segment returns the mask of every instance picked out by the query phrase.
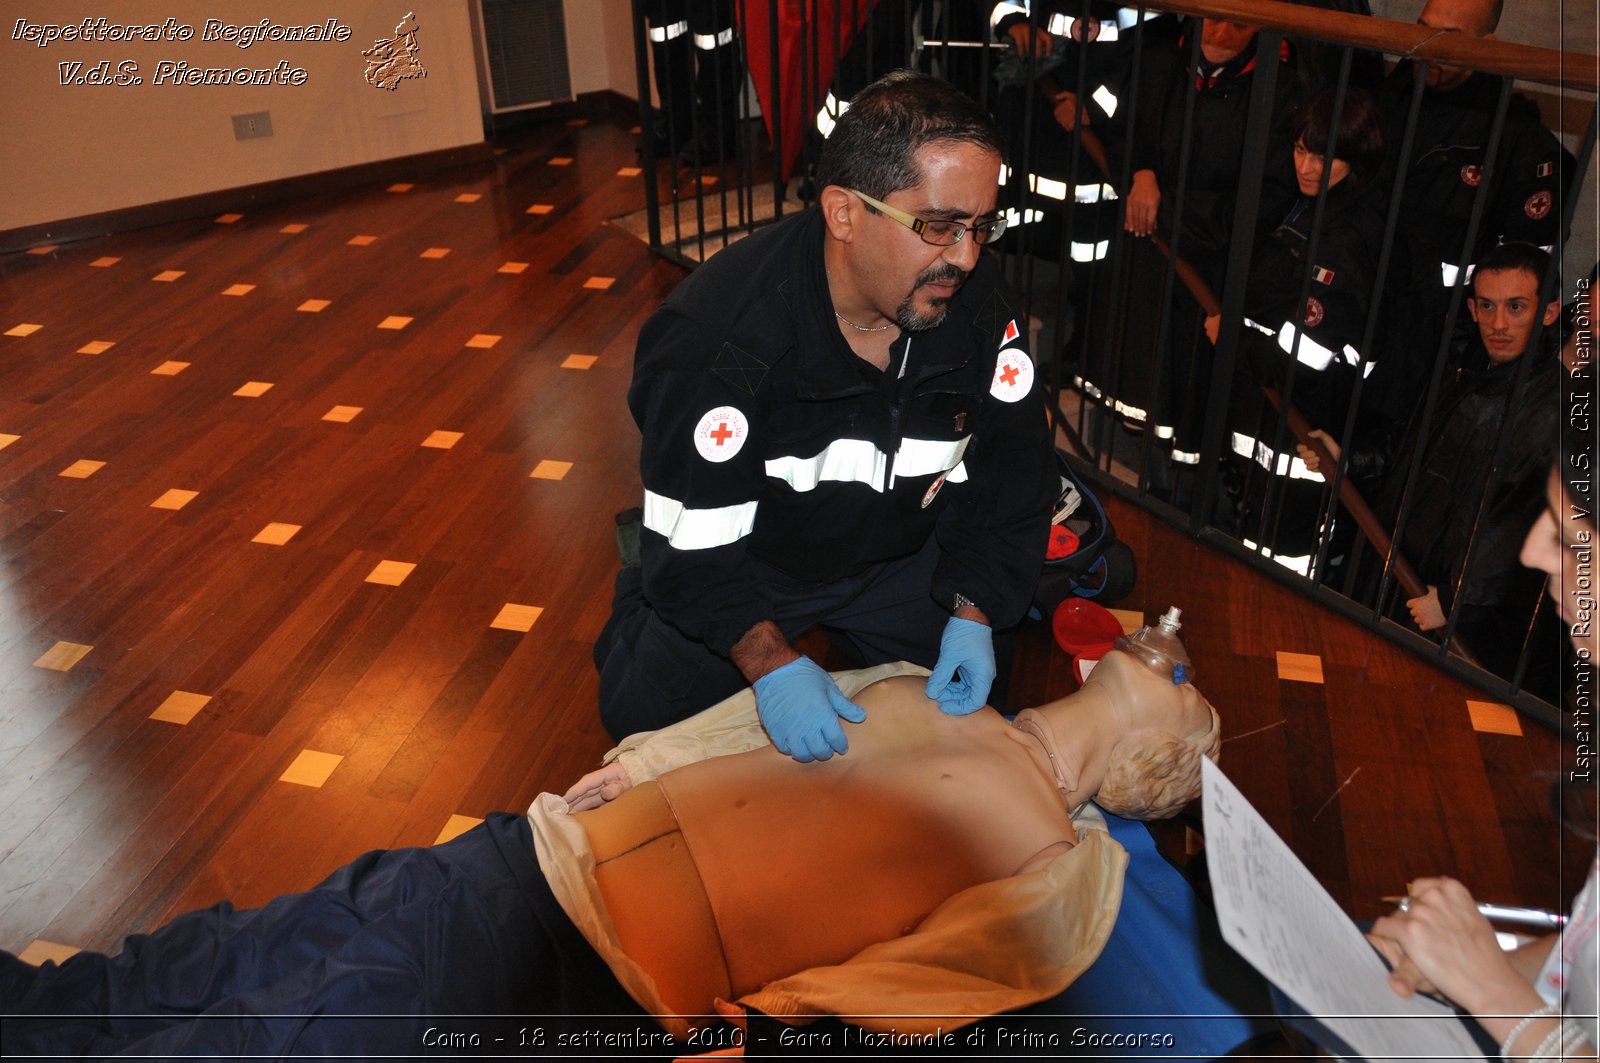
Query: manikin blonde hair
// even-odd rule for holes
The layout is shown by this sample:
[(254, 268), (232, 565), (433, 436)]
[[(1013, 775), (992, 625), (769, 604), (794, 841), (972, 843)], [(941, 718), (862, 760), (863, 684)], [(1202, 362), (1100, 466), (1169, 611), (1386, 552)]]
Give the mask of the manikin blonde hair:
[(1220, 748), (1220, 718), (1207, 700), (1208, 726), (1182, 738), (1166, 730), (1144, 728), (1120, 737), (1113, 748), (1104, 781), (1093, 799), (1103, 810), (1122, 817), (1143, 820), (1170, 818), (1201, 793), (1201, 757), (1216, 761)]

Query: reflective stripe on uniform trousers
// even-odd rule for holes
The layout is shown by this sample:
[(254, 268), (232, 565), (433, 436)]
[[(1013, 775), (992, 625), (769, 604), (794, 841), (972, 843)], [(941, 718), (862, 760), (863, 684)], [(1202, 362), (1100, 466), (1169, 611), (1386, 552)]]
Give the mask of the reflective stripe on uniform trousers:
[(663, 27), (651, 27), (649, 31), (649, 39), (655, 43), (662, 43), (675, 39), (688, 31), (688, 20), (681, 20)]
[[(1074, 385), (1085, 393), (1111, 407), (1116, 413), (1142, 425), (1148, 421), (1147, 410), (1116, 399), (1107, 400), (1100, 388), (1082, 376), (1074, 375)], [(1156, 425), (1155, 436), (1160, 439), (1171, 439), (1174, 435), (1174, 427), (1169, 425)]]
[(1003, 0), (993, 8), (990, 20), (991, 28), (997, 27), (1002, 20), (1014, 14), (1028, 16), (1030, 12), (1029, 6), (1026, 0)]
[[(1103, 182), (1075, 185), (1072, 190), (1074, 202), (1081, 204), (1092, 204), (1104, 201), (1115, 201), (1118, 197), (1114, 187)], [(1065, 202), (1069, 188), (1065, 182), (1040, 175), (1028, 173), (1027, 184), (1030, 191), (1045, 197)], [(1013, 172), (1009, 166), (1002, 165), (998, 184), (1005, 186)]]
[[(1070, 256), (1076, 262), (1094, 262), (1106, 259), (1109, 249), (1109, 240), (1096, 241), (1071, 241)], [(1117, 198), (1114, 187), (1103, 183), (1074, 185), (1073, 196), (1075, 203), (1092, 204)], [(1030, 190), (1045, 197), (1061, 201), (1066, 200), (1067, 186), (1065, 182), (1029, 173), (1027, 179)], [(1025, 215), (1012, 208), (1006, 211), (1008, 228), (1044, 219), (1044, 212), (1028, 208)], [(1009, 167), (1002, 167), (1001, 182), (1003, 186), (1010, 172)]]
[(1298, 352), (1295, 346), (1296, 328), (1287, 321), (1276, 331), (1245, 316), (1242, 320), (1245, 326), (1268, 336), (1276, 336), (1278, 347), (1286, 353), (1294, 355), (1299, 363), (1315, 371), (1325, 371), (1337, 358), (1352, 366), (1361, 365), (1363, 376), (1369, 376), (1375, 367), (1375, 361), (1363, 364), (1359, 353), (1351, 345), (1345, 344), (1341, 352), (1336, 352), (1304, 334), (1300, 334)]
[[(1261, 556), (1271, 559), (1282, 566), (1303, 576), (1309, 576), (1311, 565), (1313, 559), (1311, 555), (1277, 555), (1269, 548), (1259, 550)], [(1243, 538), (1240, 543), (1248, 549), (1257, 549), (1258, 544), (1247, 538)]]
[[(1125, 30), (1132, 28), (1142, 19), (1146, 20), (1158, 17), (1162, 12), (1155, 10), (1145, 10), (1142, 15), (1137, 7), (1123, 7), (1118, 9), (1115, 21), (1102, 20), (1102, 34), (1108, 27)], [(1027, 16), (1031, 15), (1031, 6), (1028, 0), (1003, 0), (993, 8), (990, 20), (991, 27), (997, 27), (999, 23), (1009, 16), (1016, 14)], [(1058, 14), (1052, 17), (1052, 24), (1065, 16)], [(1109, 38), (1102, 36), (1101, 40), (1116, 39), (1115, 35)], [(1052, 28), (1050, 32), (1065, 35)]]
[(1322, 473), (1311, 471), (1300, 457), (1283, 454), (1275, 454), (1272, 448), (1263, 442), (1245, 433), (1233, 432), (1231, 436), (1232, 451), (1241, 457), (1252, 460), (1275, 476), (1287, 476), (1292, 479), (1324, 482)]
[(816, 126), (820, 134), (825, 138), (830, 135), (837, 121), (849, 107), (849, 101), (839, 101), (830, 90), (816, 116)]
[(695, 34), (693, 38), (695, 46), (701, 50), (710, 51), (733, 42), (734, 28), (730, 27), (713, 34)]
[[(728, 545), (748, 535), (754, 526), (758, 503), (751, 501), (724, 507), (701, 509), (687, 508), (681, 501), (646, 490), (643, 526), (665, 537), (676, 550), (696, 550)], [(887, 456), (869, 441), (856, 439), (837, 439), (813, 457), (784, 456), (765, 462), (766, 475), (785, 482), (796, 491), (807, 492), (824, 482), (861, 483), (882, 494), (889, 464)], [(903, 439), (896, 455), (890, 485), (901, 476), (945, 475), (948, 483), (963, 483), (969, 478), (962, 459), (971, 435), (955, 440)]]

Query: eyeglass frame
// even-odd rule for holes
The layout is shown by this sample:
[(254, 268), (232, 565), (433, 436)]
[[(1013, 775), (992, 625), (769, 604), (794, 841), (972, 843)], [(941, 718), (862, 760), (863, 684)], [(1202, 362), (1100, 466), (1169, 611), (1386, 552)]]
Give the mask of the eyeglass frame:
[[(969, 231), (976, 232), (981, 225), (986, 234), (982, 239), (974, 237), (976, 246), (986, 246), (1004, 235), (1007, 227), (1007, 219), (1004, 213), (998, 213), (988, 222), (969, 224), (941, 219), (929, 221), (887, 204), (854, 188), (847, 189), (870, 207), (909, 228), (924, 242), (932, 246), (955, 246), (964, 239)], [(928, 237), (927, 228), (934, 224), (952, 225), (957, 227), (955, 238), (946, 243), (938, 243)]]

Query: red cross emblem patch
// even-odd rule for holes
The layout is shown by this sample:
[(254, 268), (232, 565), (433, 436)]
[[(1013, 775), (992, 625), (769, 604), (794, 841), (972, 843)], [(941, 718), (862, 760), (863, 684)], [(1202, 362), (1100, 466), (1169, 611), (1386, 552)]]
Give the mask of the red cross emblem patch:
[(1525, 203), (1524, 208), (1525, 213), (1531, 220), (1542, 220), (1549, 214), (1552, 204), (1552, 197), (1548, 191), (1541, 190), (1530, 196)]
[(1308, 297), (1303, 318), (1305, 324), (1309, 327), (1315, 327), (1323, 321), (1325, 314), (1322, 304), (1315, 297)]
[(1009, 403), (1019, 401), (1030, 392), (1034, 377), (1034, 367), (1030, 359), (1019, 348), (1004, 348), (999, 352), (990, 393), (997, 399)]
[(1460, 171), (1460, 178), (1462, 182), (1470, 187), (1477, 187), (1481, 181), (1481, 167), (1475, 164), (1469, 164), (1463, 166)]
[(748, 422), (741, 411), (732, 406), (721, 406), (708, 411), (695, 426), (693, 438), (697, 452), (707, 461), (718, 463), (731, 459), (739, 452), (748, 436)]

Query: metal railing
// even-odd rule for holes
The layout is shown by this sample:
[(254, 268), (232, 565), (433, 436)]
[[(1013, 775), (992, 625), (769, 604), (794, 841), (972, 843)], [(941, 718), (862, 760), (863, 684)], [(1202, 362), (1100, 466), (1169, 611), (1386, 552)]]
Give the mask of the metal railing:
[[(1548, 209), (1561, 218), (1540, 300), (1556, 297), (1572, 214), (1595, 190), (1582, 186), (1596, 143), (1597, 59), (1269, 0), (1162, 0), (1101, 22), (1103, 36), (1120, 36), (1117, 90), (1097, 97), (1107, 41), (1070, 26), (1100, 20), (1107, 8), (1086, 2), (1031, 5), (1026, 24), (1058, 40), (1050, 57), (1019, 54), (973, 6), (910, 0), (779, 3), (775, 0), (724, 0), (739, 25), (763, 120), (740, 94), (728, 150), (674, 168), (666, 200), (647, 181), (652, 249), (691, 266), (722, 244), (805, 206), (810, 168), (836, 102), (887, 70), (906, 65), (947, 76), (992, 110), (1011, 133), (1002, 201), (1017, 228), (995, 247), (1030, 313), (1061, 439), (1100, 489), (1124, 496), (1185, 529), (1554, 727), (1554, 689), (1528, 690), (1527, 680), (1561, 640), (1540, 637), (1554, 622), (1543, 593), (1518, 604), (1522, 652), (1496, 675), (1478, 664), (1457, 632), (1488, 535), (1489, 510), (1518, 448), (1557, 442), (1514, 439), (1510, 427), (1535, 372), (1534, 357), (1519, 359), (1482, 483), (1459, 485), (1456, 518), (1471, 524), (1446, 593), (1453, 603), (1442, 631), (1424, 635), (1406, 619), (1403, 600), (1420, 592), (1401, 545), (1410, 541), (1425, 442), (1459, 354), (1470, 282), (1466, 268), (1435, 295), (1445, 309), (1414, 379), (1368, 380), (1372, 356), (1411, 307), (1403, 301), (1403, 217), (1408, 165), (1390, 165), (1373, 193), (1386, 203), (1354, 372), (1343, 400), (1323, 405), (1329, 424), (1309, 426), (1295, 408), (1321, 386), (1303, 366), (1330, 203), (1326, 177), (1313, 200), (1281, 374), (1273, 379), (1272, 414), (1241, 462), (1229, 414), (1237, 415), (1251, 329), (1248, 288), (1281, 132), (1284, 100), (1323, 86), (1333, 94), (1329, 159), (1353, 91), (1398, 60), (1411, 63), (1398, 142), (1387, 145), (1387, 159), (1411, 160), (1423, 119), (1429, 72), (1461, 68), (1498, 78), (1482, 171), (1454, 262), (1465, 265), (1480, 250), (1513, 100), (1512, 79), (1553, 87), (1588, 111), (1575, 166)], [(1192, 185), (1196, 169), (1215, 164), (1216, 139), (1196, 126), (1197, 72), (1207, 66), (1197, 25), (1150, 18), (1158, 13), (1239, 21), (1257, 28), (1237, 144), (1237, 178), (1226, 199)], [(1133, 236), (1120, 224), (1142, 126), (1169, 120), (1163, 105), (1182, 109), (1162, 228), (1151, 240)], [(1403, 476), (1391, 471), (1383, 505), (1363, 505), (1346, 465), (1369, 412), (1404, 407), (1396, 438), (1412, 437)], [(1322, 427), (1342, 445), (1340, 461), (1326, 452), (1322, 480), (1281, 475), (1309, 427)], [(1281, 521), (1292, 496), (1303, 516), (1316, 505), (1312, 547), (1286, 568)], [(1182, 99), (1141, 99), (1172, 54), (1188, 56)], [(641, 108), (647, 172), (656, 167), (655, 144), (682, 140), (647, 103)], [(649, 18), (635, 0), (641, 100), (648, 101)], [(671, 55), (657, 50), (658, 85), (671, 85)], [(1182, 33), (1181, 52), (1154, 47), (1162, 34)], [(694, 124), (726, 120), (705, 114), (702, 92)], [(1536, 322), (1527, 350), (1548, 342)], [(1227, 233), (1220, 242), (1195, 235), (1208, 227)], [(1200, 333), (1208, 316), (1216, 333), (1214, 344)], [(1177, 372), (1194, 373), (1187, 387), (1174, 387)], [(1124, 385), (1136, 376), (1147, 382), (1137, 394)], [(1076, 119), (1057, 122), (1062, 100)]]

